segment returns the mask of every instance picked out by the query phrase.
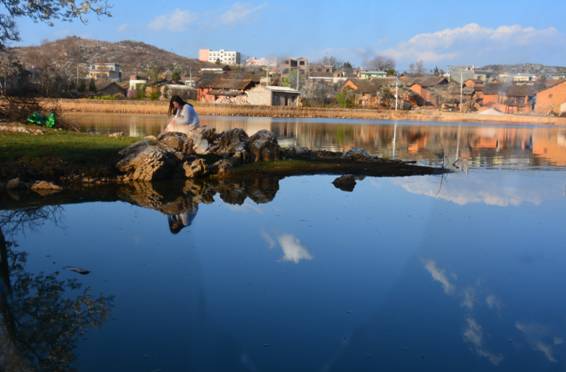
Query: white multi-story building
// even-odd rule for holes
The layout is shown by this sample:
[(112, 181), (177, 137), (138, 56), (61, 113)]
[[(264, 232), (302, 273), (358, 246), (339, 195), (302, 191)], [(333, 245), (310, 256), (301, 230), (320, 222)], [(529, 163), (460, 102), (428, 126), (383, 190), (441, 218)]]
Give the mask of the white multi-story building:
[(226, 65), (239, 65), (241, 62), (241, 54), (236, 51), (227, 51), (222, 49), (220, 50), (201, 49), (199, 52), (199, 60), (203, 62), (218, 63)]

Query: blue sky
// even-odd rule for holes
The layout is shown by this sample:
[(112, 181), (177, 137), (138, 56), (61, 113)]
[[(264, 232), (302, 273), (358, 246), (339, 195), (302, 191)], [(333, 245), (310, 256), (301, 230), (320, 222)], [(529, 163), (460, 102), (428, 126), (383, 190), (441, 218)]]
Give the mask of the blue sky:
[(37, 44), (46, 39), (52, 40), (71, 35), (110, 41), (129, 40), (143, 41), (185, 56), (196, 57), (199, 48), (238, 50), (249, 56), (305, 56), (315, 59), (331, 54), (359, 65), (378, 53), (393, 57), (401, 68), (420, 58), (429, 67), (455, 64), (520, 63), (525, 62), (566, 65), (566, 27), (562, 17), (566, 12), (566, 1), (499, 0), (464, 2), (457, 6), (455, 1), (411, 1), (379, 3), (375, 1), (352, 0), (348, 1), (301, 1), (297, 0), (277, 1), (155, 1), (109, 0), (113, 5), (112, 18), (91, 18), (87, 25), (80, 23), (58, 23), (51, 27), (21, 19), (18, 23), (23, 41), (15, 45)]

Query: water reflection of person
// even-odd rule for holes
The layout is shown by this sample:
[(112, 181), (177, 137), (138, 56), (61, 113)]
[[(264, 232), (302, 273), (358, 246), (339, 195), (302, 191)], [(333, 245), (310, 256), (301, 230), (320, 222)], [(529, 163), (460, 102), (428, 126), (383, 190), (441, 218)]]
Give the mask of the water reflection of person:
[(193, 204), (191, 209), (178, 214), (168, 215), (168, 221), (170, 230), (172, 234), (177, 234), (184, 228), (191, 225), (198, 212), (198, 204)]

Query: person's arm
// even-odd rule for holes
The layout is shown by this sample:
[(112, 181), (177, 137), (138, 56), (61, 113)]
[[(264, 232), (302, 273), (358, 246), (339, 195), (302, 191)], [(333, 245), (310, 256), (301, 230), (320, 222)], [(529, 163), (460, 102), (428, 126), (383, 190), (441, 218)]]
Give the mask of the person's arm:
[(185, 105), (182, 109), (181, 115), (174, 118), (176, 124), (182, 125), (183, 124), (190, 124), (189, 118), (190, 120), (190, 114), (189, 110), (190, 106), (189, 105)]
[(188, 124), (198, 126), (200, 123), (199, 117), (194, 107), (187, 105), (189, 108), (189, 115)]

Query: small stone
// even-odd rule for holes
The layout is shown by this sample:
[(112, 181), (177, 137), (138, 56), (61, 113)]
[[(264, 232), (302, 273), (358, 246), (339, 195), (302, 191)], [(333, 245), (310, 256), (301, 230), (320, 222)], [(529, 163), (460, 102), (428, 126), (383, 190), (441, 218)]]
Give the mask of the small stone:
[(355, 147), (353, 148), (342, 155), (342, 159), (348, 160), (359, 161), (366, 161), (371, 160), (373, 159), (371, 155), (364, 149), (362, 148)]
[(123, 137), (125, 135), (124, 132), (120, 131), (121, 132), (115, 132), (108, 134), (108, 137), (114, 138)]
[(21, 185), (20, 178), (12, 178), (14, 179), (10, 179), (6, 184), (6, 189), (9, 190), (13, 190), (19, 188)]
[(81, 275), (86, 275), (90, 274), (90, 270), (88, 270), (83, 268), (71, 266), (66, 267), (64, 268), (70, 271), (74, 272)]
[(41, 195), (46, 195), (59, 192), (63, 190), (62, 187), (59, 186), (53, 183), (45, 181), (37, 181), (31, 185), (31, 190)]
[(223, 159), (224, 160), (220, 160), (213, 164), (212, 169), (213, 169), (213, 173), (220, 177), (225, 177), (231, 173), (233, 168), (232, 164), (229, 160)]
[(334, 186), (339, 189), (346, 192), (352, 192), (354, 189), (356, 185), (356, 181), (354, 176), (352, 175), (345, 175), (340, 177), (339, 177), (334, 180), (333, 183)]

